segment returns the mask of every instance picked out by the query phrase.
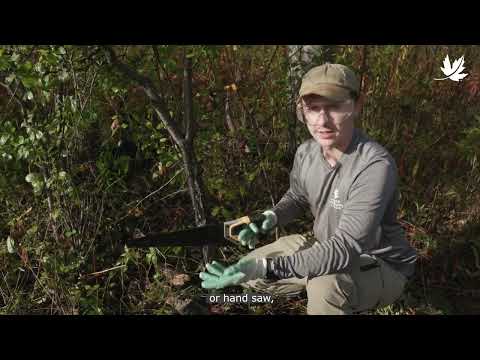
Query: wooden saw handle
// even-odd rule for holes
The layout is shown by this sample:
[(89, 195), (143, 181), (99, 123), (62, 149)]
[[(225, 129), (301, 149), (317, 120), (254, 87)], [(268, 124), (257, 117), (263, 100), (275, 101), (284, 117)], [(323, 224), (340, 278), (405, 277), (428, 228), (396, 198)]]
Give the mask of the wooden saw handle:
[[(260, 214), (252, 217), (248, 216), (242, 217), (236, 220), (232, 223), (228, 225), (228, 232), (227, 234), (230, 239), (237, 241), (239, 241), (238, 237), (240, 232), (244, 229), (251, 223), (255, 223), (259, 229), (261, 227), (263, 222), (266, 218), (266, 215)], [(264, 238), (266, 234), (261, 233), (257, 234), (259, 239)]]

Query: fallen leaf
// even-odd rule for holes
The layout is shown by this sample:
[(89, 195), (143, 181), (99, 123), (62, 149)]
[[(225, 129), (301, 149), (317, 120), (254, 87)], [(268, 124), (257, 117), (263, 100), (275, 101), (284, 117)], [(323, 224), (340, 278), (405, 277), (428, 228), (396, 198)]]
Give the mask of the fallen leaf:
[(175, 296), (169, 296), (166, 300), (166, 304), (167, 304), (173, 307), (177, 312), (182, 313), (183, 313), (186, 308), (191, 304), (192, 300), (190, 299), (181, 299)]
[(12, 254), (15, 253), (15, 244), (14, 239), (9, 236), (8, 235), (7, 242), (7, 251)]
[(236, 84), (234, 83), (231, 84), (224, 87), (225, 90), (230, 91), (234, 93), (237, 92), (238, 89)]
[(178, 274), (174, 276), (173, 277), (170, 281), (171, 284), (175, 286), (183, 286), (186, 282), (190, 281), (190, 276), (186, 274)]
[[(134, 239), (138, 239), (142, 238), (146, 236), (144, 233), (137, 228), (134, 229), (133, 237)], [(130, 212), (129, 213), (131, 216)]]
[(173, 296), (168, 296), (166, 299), (165, 303), (172, 306), (176, 306), (175, 305), (177, 301), (175, 297)]
[(225, 309), (220, 305), (211, 305), (209, 309), (209, 312), (212, 314), (223, 314), (225, 313)]
[(113, 121), (111, 125), (111, 131), (114, 132), (117, 130), (120, 125), (119, 122), (118, 118), (115, 116), (111, 119), (113, 119)]
[(29, 258), (28, 253), (26, 249), (22, 247), (20, 253), (20, 257), (24, 266), (27, 266), (29, 262)]
[[(143, 215), (143, 210), (142, 210), (139, 208), (135, 207), (128, 210), (128, 215), (134, 216), (135, 217), (139, 217)], [(140, 236), (142, 237), (145, 235)]]

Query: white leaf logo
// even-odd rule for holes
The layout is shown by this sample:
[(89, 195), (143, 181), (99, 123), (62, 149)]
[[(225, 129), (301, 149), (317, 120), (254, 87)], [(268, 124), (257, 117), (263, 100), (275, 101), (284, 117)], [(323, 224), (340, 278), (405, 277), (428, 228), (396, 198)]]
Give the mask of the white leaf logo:
[(444, 78), (433, 79), (436, 80), (443, 80), (450, 79), (454, 81), (458, 82), (468, 75), (468, 73), (462, 73), (463, 70), (465, 70), (464, 63), (464, 55), (460, 58), (455, 60), (451, 66), (450, 60), (448, 54), (447, 54), (443, 62), (444, 67), (441, 67), (442, 72), (447, 76)]

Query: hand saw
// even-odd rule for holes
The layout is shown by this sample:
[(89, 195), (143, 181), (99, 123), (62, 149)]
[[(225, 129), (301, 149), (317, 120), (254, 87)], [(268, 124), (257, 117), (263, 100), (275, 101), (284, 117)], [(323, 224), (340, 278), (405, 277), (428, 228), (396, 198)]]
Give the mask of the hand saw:
[[(126, 244), (128, 247), (137, 248), (172, 246), (189, 246), (194, 247), (215, 244), (220, 245), (230, 243), (240, 244), (238, 236), (241, 230), (245, 229), (250, 223), (256, 224), (258, 228), (261, 228), (262, 224), (266, 217), (262, 214), (254, 216), (246, 216), (227, 222), (216, 224), (210, 224), (190, 229), (172, 232), (157, 232), (149, 233), (144, 236), (137, 238), (131, 238), (127, 239)], [(259, 239), (263, 239), (266, 235), (261, 232), (257, 235)]]

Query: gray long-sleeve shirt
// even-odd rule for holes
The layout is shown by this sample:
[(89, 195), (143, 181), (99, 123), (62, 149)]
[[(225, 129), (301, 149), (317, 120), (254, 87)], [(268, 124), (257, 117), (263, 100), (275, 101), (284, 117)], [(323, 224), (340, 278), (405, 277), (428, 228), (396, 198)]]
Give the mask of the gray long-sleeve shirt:
[(272, 210), (276, 213), (279, 225), (284, 225), (300, 216), (309, 208), (315, 219), (313, 229), (316, 241), (313, 246), (289, 256), (281, 256), (273, 258), (275, 275), (280, 278), (299, 277), (314, 277), (338, 272), (348, 267), (353, 258), (365, 253), (377, 256), (408, 277), (413, 274), (416, 260), (416, 252), (407, 241), (403, 230), (397, 219), (398, 196), (397, 181), (397, 169), (394, 159), (382, 146), (368, 137), (360, 129), (355, 129), (350, 145), (333, 168), (323, 156), (321, 146), (312, 138), (299, 146), (290, 175), (290, 188)]

